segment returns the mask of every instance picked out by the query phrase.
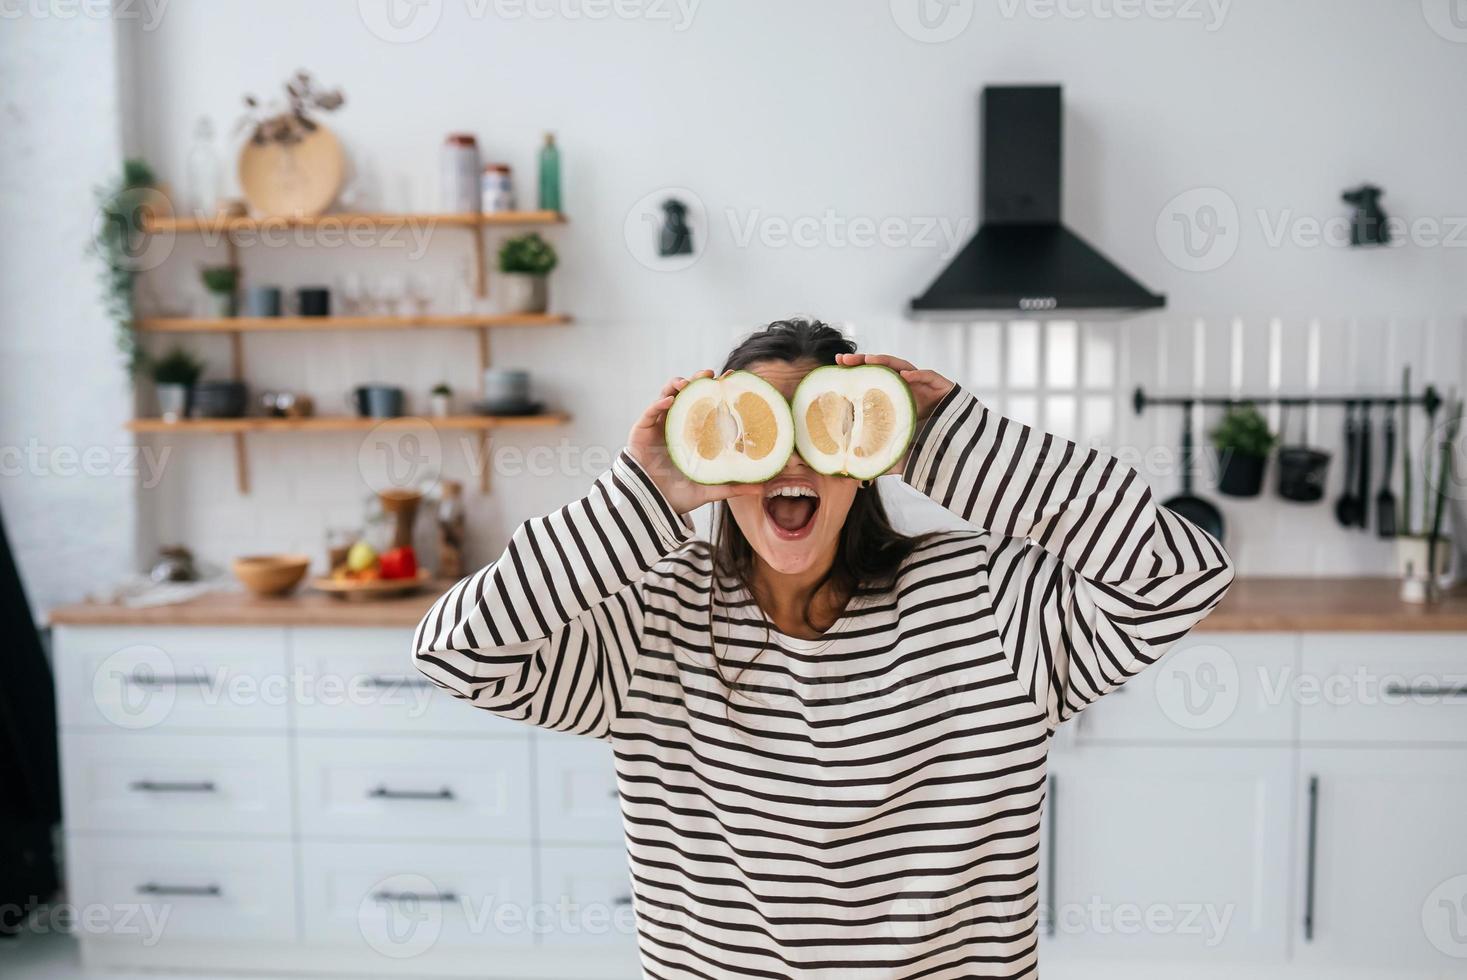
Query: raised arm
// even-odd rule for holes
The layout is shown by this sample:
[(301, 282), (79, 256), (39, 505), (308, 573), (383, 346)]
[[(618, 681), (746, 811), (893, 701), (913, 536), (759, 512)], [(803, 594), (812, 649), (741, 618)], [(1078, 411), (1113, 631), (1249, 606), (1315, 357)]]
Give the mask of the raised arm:
[(697, 488), (672, 475), (662, 444), (662, 421), (674, 395), (688, 380), (675, 377), (632, 428), (626, 448), (583, 498), (519, 526), (499, 559), (457, 584), (434, 604), (416, 630), (412, 654), (419, 671), (451, 693), (504, 716), (556, 730), (605, 737), (620, 709), (640, 647), (645, 598), (640, 584), (647, 571), (691, 537), (691, 529), (681, 514), (706, 501), (745, 491), (734, 488)]
[(1005, 647), (1017, 676), (1056, 725), (1156, 660), (1215, 607), (1233, 578), (1233, 566), (1217, 540), (1157, 503), (1141, 475), (1113, 457), (1040, 432), (988, 410), (973, 395), (933, 374), (900, 362), (922, 408), (927, 399), (927, 421), (905, 461), (905, 481), (958, 516), (993, 535), (988, 561), (988, 586)]

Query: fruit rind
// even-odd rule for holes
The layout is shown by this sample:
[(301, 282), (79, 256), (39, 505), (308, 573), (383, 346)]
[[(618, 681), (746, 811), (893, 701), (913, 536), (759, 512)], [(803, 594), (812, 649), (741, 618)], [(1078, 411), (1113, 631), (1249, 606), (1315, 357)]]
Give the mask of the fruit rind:
[[(867, 364), (850, 367), (827, 365), (814, 369), (800, 382), (791, 401), (796, 437), (796, 449), (810, 468), (824, 475), (847, 476), (860, 479), (873, 478), (886, 472), (905, 455), (915, 437), (917, 424), (916, 402), (910, 388), (897, 372), (883, 365)], [(868, 385), (890, 394), (897, 409), (898, 440), (886, 446), (877, 458), (878, 465), (860, 465), (851, 458), (854, 454), (848, 450), (838, 454), (822, 453), (812, 440), (805, 414), (808, 408), (820, 395), (832, 390), (850, 390), (852, 379), (859, 379), (862, 375), (879, 377), (882, 381)], [(903, 402), (897, 391), (906, 397)], [(907, 416), (902, 418), (903, 405)]]
[[(670, 460), (686, 478), (701, 485), (717, 485), (766, 482), (783, 470), (794, 450), (794, 427), (787, 403), (777, 388), (759, 376), (747, 371), (735, 371), (718, 378), (698, 378), (680, 390), (664, 421), (664, 436)], [(743, 393), (756, 393), (771, 408), (776, 428), (775, 442), (771, 449), (758, 460), (730, 453), (719, 460), (698, 459), (695, 447), (689, 445), (682, 428), (692, 407), (703, 398), (713, 397), (722, 402), (733, 402)]]

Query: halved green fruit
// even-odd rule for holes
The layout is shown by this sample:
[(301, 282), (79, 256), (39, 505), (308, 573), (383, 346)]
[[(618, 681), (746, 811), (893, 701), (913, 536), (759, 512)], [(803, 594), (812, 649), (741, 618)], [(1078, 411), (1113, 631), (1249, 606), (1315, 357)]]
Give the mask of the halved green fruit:
[(795, 433), (789, 406), (780, 392), (765, 380), (749, 372), (737, 371), (720, 378), (703, 378), (692, 381), (679, 392), (667, 414), (665, 424), (666, 444), (673, 463), (691, 480), (700, 484), (757, 483), (771, 479), (784, 468), (794, 449)]
[(819, 473), (867, 479), (881, 475), (903, 457), (915, 433), (916, 407), (910, 389), (897, 372), (883, 366), (869, 364), (854, 367), (824, 366), (811, 371), (798, 386), (791, 404), (797, 450), (808, 465)]

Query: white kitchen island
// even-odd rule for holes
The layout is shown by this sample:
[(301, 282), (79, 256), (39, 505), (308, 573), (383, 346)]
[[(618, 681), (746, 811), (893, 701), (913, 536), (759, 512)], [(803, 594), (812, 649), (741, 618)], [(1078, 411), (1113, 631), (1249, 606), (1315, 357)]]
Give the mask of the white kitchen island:
[[(57, 610), (55, 659), (60, 703), (69, 901), (97, 911), (97, 928), (77, 928), (88, 966), (300, 973), (585, 978), (637, 977), (634, 920), (609, 746), (508, 723), (432, 689), (410, 667), (410, 631), (431, 595), (368, 606), (338, 605), (317, 596), (272, 601), (220, 595), (177, 607), (136, 611), (89, 604)], [(1467, 974), (1467, 598), (1456, 597), (1428, 612), (1395, 604), (1390, 581), (1296, 582), (1242, 581), (1210, 621), (1163, 661), (1059, 731), (1051, 754), (1041, 897), (1046, 977), (1218, 975), (1424, 977)]]

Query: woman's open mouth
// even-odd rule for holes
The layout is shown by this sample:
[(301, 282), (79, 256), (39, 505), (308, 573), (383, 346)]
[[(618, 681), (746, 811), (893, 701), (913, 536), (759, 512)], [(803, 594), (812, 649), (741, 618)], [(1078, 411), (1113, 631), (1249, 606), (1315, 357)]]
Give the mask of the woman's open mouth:
[(764, 509), (776, 536), (786, 540), (795, 540), (807, 536), (813, 527), (814, 518), (819, 506), (819, 496), (813, 487), (805, 483), (781, 483), (767, 487), (764, 498)]

